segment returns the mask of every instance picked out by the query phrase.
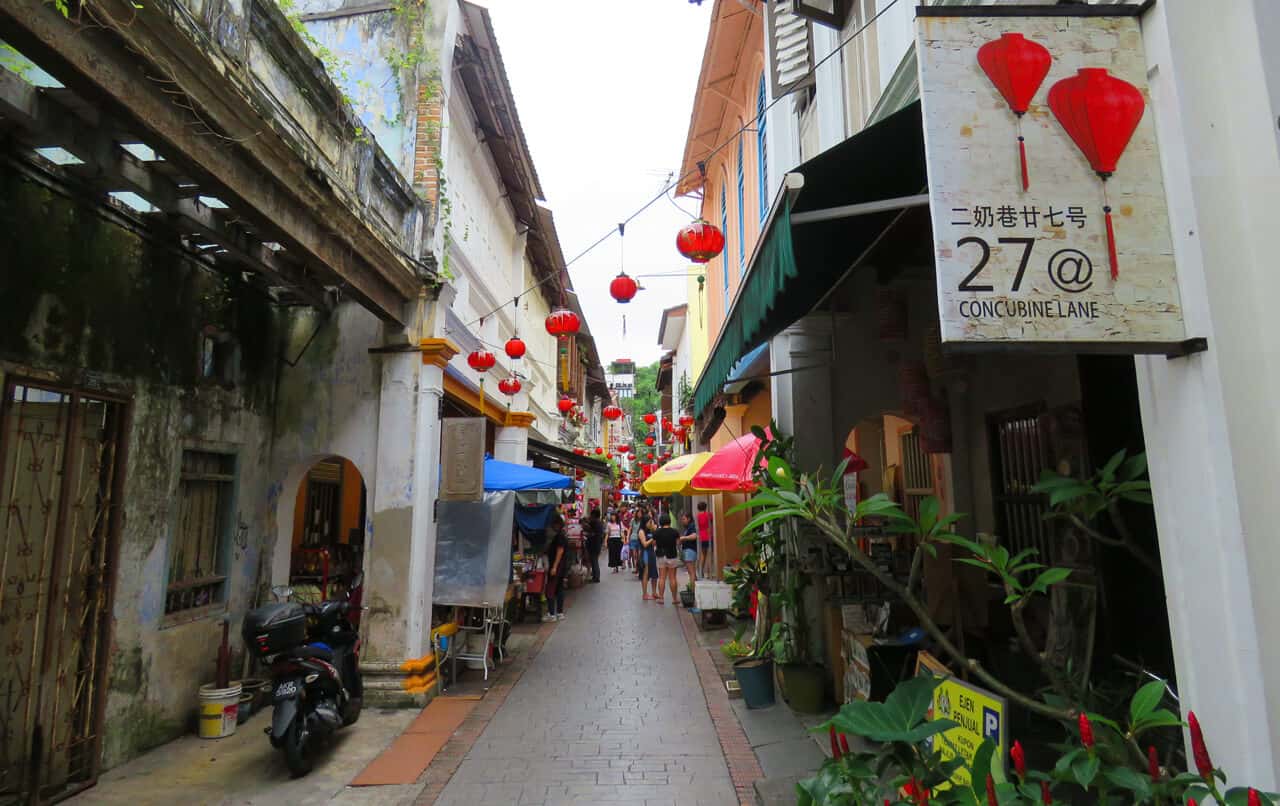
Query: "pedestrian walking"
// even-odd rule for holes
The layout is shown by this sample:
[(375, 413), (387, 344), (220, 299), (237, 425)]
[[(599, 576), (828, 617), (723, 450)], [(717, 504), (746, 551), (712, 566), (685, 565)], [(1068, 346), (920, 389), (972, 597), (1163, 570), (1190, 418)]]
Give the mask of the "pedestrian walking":
[(697, 506), (698, 511), (696, 519), (701, 557), (700, 572), (704, 578), (711, 578), (713, 574), (713, 521), (712, 516), (708, 509), (706, 502), (700, 502)]
[(670, 516), (664, 513), (659, 518), (659, 527), (654, 534), (653, 538), (657, 555), (658, 570), (659, 574), (657, 599), (659, 603), (665, 604), (665, 595), (669, 584), (673, 604), (678, 603), (678, 594), (677, 571), (681, 563), (678, 554), (678, 544), (680, 536), (676, 529), (672, 528)]
[(646, 520), (639, 534), (641, 543), (642, 551), (640, 578), (642, 589), (642, 600), (658, 600), (657, 590), (659, 571), (657, 560), (655, 535), (658, 529), (652, 520)]
[(697, 578), (698, 548), (699, 538), (692, 516), (687, 512), (683, 512), (680, 516), (681, 527), (680, 532), (680, 549), (681, 559), (687, 572), (690, 584), (695, 583)]
[(565, 532), (565, 520), (560, 514), (556, 513), (551, 518), (546, 530), (548, 540), (546, 552), (548, 561), (546, 596), (548, 607), (547, 615), (543, 617), (544, 622), (564, 620), (564, 612), (565, 590), (569, 568), (568, 541)]
[(599, 559), (604, 539), (605, 528), (599, 508), (593, 508), (584, 528), (584, 535), (586, 546), (587, 564), (591, 574), (591, 583), (600, 583), (600, 566)]
[(622, 549), (623, 545), (622, 530), (618, 514), (614, 512), (609, 514), (609, 521), (607, 525), (607, 546), (609, 554), (609, 566), (614, 574), (618, 573), (622, 565)]

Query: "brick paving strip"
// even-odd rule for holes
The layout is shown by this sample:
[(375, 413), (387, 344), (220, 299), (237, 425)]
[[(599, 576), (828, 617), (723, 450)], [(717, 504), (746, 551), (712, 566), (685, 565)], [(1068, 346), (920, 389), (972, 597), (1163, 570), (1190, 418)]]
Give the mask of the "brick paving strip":
[(680, 615), (680, 625), (693, 657), (694, 665), (706, 699), (708, 709), (740, 803), (744, 806), (751, 806), (754, 802), (753, 783), (764, 776), (761, 766), (732, 708), (721, 676), (709, 651), (698, 644), (697, 628), (692, 614), (682, 608)]
[(414, 802), (415, 806), (433, 806), (474, 744), (554, 631), (559, 622), (547, 622), (540, 625), (533, 643), (509, 664), (501, 669), (498, 678), (434, 758), (417, 783), (425, 786)]

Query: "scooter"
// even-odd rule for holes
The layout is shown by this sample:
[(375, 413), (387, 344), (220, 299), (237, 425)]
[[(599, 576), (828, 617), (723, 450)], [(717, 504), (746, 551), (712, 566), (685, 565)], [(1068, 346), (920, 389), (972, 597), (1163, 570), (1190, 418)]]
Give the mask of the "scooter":
[(360, 640), (351, 619), (351, 592), (361, 589), (362, 575), (357, 575), (344, 599), (325, 601), (315, 605), (287, 601), (293, 594), (292, 588), (276, 587), (271, 590), (280, 601), (249, 611), (244, 620), (241, 633), (247, 648), (270, 667), (273, 693), (272, 725), (265, 729), (273, 747), (284, 750), (287, 766), (294, 777), (304, 776), (313, 768), (315, 743), (358, 720), (362, 708), (363, 688), (358, 663)]

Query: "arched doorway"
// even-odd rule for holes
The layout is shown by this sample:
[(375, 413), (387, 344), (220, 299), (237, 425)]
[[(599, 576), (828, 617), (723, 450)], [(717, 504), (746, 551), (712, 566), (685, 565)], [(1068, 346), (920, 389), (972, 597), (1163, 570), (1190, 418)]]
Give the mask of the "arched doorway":
[(300, 600), (314, 601), (341, 596), (348, 591), (363, 567), (367, 517), (367, 490), (361, 473), (350, 460), (336, 455), (319, 460), (310, 466), (299, 481), (295, 493), (288, 581)]

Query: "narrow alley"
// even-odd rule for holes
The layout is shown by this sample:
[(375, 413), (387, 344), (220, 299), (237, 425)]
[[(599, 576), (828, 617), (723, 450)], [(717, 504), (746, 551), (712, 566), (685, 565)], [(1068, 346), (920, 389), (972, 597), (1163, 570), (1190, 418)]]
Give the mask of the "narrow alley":
[(680, 622), (680, 608), (643, 601), (631, 574), (604, 574), (600, 585), (588, 585), (579, 592), (568, 612), (472, 748), (436, 803), (442, 806), (482, 803), (548, 804), (615, 802), (650, 805), (719, 806), (738, 802)]

